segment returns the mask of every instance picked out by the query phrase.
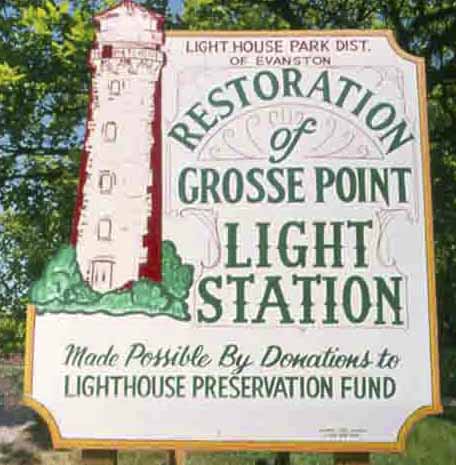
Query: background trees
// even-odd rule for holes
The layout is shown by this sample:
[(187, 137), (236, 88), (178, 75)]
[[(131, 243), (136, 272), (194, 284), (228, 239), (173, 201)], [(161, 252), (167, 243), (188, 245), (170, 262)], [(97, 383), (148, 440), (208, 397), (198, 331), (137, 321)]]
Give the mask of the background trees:
[[(92, 17), (95, 12), (112, 4), (114, 0), (4, 0), (0, 6), (0, 310), (23, 316), (27, 291), (59, 244), (68, 241), (87, 104), (89, 75), (86, 63), (87, 52), (93, 37)], [(456, 2), (437, 0), (396, 0), (369, 2), (361, 0), (185, 0), (182, 18), (172, 17), (167, 0), (148, 0), (141, 3), (167, 14), (169, 28), (184, 27), (191, 29), (274, 29), (357, 28), (392, 28), (403, 49), (426, 58), (427, 67), (437, 264), (438, 301), (442, 344), (448, 345), (456, 342), (456, 179)]]

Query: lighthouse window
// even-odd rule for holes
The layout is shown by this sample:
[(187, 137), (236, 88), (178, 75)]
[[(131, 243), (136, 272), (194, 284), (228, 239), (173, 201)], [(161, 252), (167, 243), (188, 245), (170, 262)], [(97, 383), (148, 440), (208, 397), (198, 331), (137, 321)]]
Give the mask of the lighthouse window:
[(121, 88), (120, 81), (118, 80), (114, 80), (110, 81), (110, 85), (109, 87), (111, 96), (112, 95), (120, 95)]
[(113, 52), (113, 46), (111, 45), (104, 45), (102, 48), (102, 58), (112, 58)]
[(117, 127), (115, 122), (108, 122), (105, 124), (104, 131), (104, 137), (105, 141), (109, 142), (113, 142), (116, 140), (117, 134)]
[(153, 20), (152, 20), (148, 22), (148, 30), (152, 31), (156, 31), (157, 29), (157, 21)]
[(103, 171), (100, 173), (99, 182), (99, 188), (101, 193), (104, 194), (108, 194), (112, 192), (113, 187), (115, 183), (115, 176), (114, 174), (109, 172), (110, 171)]
[(99, 221), (97, 235), (99, 240), (106, 240), (108, 241), (112, 239), (112, 224), (111, 220), (107, 218), (104, 218)]
[(91, 270), (90, 283), (92, 287), (98, 291), (106, 291), (110, 290), (112, 286), (113, 276), (113, 267), (114, 263), (112, 261), (108, 260), (101, 259), (92, 261), (91, 266)]

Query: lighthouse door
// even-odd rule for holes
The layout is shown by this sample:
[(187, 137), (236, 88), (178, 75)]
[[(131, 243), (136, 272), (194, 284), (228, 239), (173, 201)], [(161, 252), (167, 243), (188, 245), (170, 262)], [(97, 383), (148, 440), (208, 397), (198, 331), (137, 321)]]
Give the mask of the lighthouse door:
[(108, 291), (112, 289), (113, 273), (113, 264), (111, 261), (103, 260), (94, 260), (92, 263), (91, 284), (92, 288), (97, 291), (104, 292)]

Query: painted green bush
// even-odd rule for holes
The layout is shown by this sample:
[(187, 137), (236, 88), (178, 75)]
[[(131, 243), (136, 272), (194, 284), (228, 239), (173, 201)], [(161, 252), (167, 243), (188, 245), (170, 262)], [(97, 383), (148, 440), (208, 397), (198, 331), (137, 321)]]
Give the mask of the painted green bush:
[(171, 241), (164, 241), (162, 247), (162, 266), (163, 284), (165, 288), (171, 296), (178, 300), (185, 300), (188, 296), (189, 290), (193, 281), (193, 267), (189, 265), (183, 265), (181, 259), (177, 253), (175, 246)]
[(135, 313), (140, 313), (152, 316), (167, 315), (179, 320), (189, 320), (187, 300), (194, 276), (194, 269), (192, 265), (182, 263), (175, 246), (171, 241), (163, 241), (162, 248), (162, 283), (155, 283), (147, 279), (140, 279), (132, 284), (129, 289), (112, 291), (105, 293), (100, 293), (93, 290), (83, 279), (77, 263), (75, 249), (70, 246), (63, 246), (48, 264), (42, 276), (32, 288), (30, 296), (39, 313), (105, 313), (111, 315), (123, 315)]

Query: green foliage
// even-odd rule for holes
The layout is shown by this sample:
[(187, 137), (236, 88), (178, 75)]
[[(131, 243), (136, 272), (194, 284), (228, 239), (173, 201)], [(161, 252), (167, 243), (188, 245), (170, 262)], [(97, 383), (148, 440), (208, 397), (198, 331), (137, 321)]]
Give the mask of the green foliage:
[(175, 245), (170, 241), (164, 241), (162, 253), (162, 264), (163, 284), (171, 296), (177, 299), (186, 299), (193, 279), (193, 266), (182, 264), (181, 258), (179, 256), (176, 251)]
[(376, 19), (383, 9), (382, 2), (376, 2), (376, 6), (372, 6), (372, 2), (360, 1), (327, 0), (323, 1), (313, 0), (257, 0), (253, 2), (249, 2), (242, 0), (232, 0), (228, 2), (223, 0), (186, 0), (183, 17), (184, 24), (190, 29), (226, 29), (231, 30), (254, 29), (314, 29), (343, 28), (363, 28), (376, 26), (381, 27), (383, 22), (376, 24)]
[(59, 250), (46, 267), (42, 277), (33, 286), (30, 293), (31, 301), (37, 305), (41, 306), (45, 306), (49, 304), (62, 305), (70, 305), (75, 303), (83, 305), (87, 305), (95, 302), (100, 299), (100, 295), (94, 291), (83, 281), (76, 259), (76, 253), (74, 248), (70, 246), (65, 246)]
[(55, 256), (51, 259), (42, 276), (33, 286), (30, 293), (31, 300), (37, 307), (39, 312), (62, 313), (93, 313), (102, 312), (112, 315), (123, 315), (131, 313), (142, 313), (150, 315), (168, 315), (180, 320), (189, 320), (188, 307), (186, 300), (189, 294), (189, 290), (193, 282), (194, 267), (183, 263), (177, 252), (174, 244), (170, 241), (164, 241), (162, 247), (162, 270), (163, 278), (161, 283), (155, 283), (147, 279), (140, 279), (132, 284), (131, 289), (111, 291), (103, 294), (94, 291), (84, 282), (77, 263), (75, 248), (68, 246), (62, 247)]
[(447, 347), (442, 349), (440, 355), (441, 363), (442, 393), (442, 397), (452, 398), (456, 398), (456, 349), (454, 348)]
[(169, 301), (162, 291), (162, 287), (160, 285), (152, 283), (148, 280), (142, 279), (133, 284), (132, 291), (132, 300), (134, 305), (141, 306), (145, 306), (149, 305), (160, 310), (162, 310), (168, 305)]
[(7, 357), (16, 354), (21, 353), (23, 349), (25, 334), (25, 322), (10, 316), (4, 316), (0, 318), (0, 357)]

